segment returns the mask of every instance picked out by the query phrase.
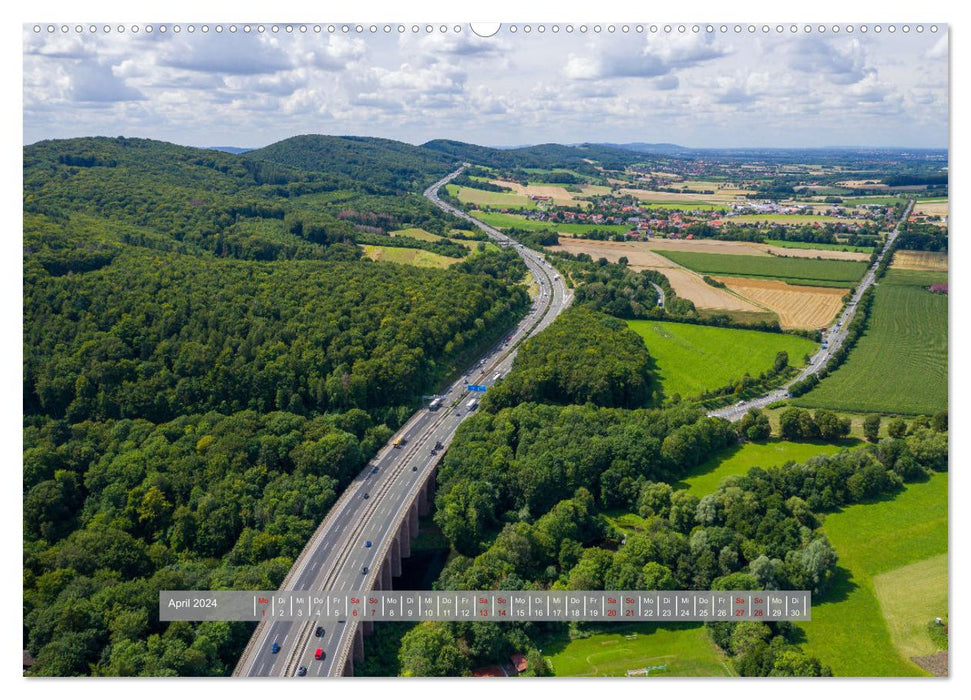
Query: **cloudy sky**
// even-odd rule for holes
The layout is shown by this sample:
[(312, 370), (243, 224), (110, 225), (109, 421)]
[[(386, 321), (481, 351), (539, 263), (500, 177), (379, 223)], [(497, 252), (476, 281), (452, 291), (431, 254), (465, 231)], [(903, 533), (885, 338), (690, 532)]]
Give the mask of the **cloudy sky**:
[(948, 138), (948, 49), (946, 29), (933, 33), (776, 34), (636, 33), (557, 33), (503, 29), (490, 39), (475, 37), (465, 25), (462, 32), (376, 32), (299, 33), (160, 32), (88, 33), (35, 31), (24, 26), (24, 142), (85, 135), (141, 136), (190, 145), (261, 146), (295, 134), (314, 133), (380, 136), (416, 143), (441, 137), (498, 146), (548, 142), (671, 142), (693, 147), (946, 146)]

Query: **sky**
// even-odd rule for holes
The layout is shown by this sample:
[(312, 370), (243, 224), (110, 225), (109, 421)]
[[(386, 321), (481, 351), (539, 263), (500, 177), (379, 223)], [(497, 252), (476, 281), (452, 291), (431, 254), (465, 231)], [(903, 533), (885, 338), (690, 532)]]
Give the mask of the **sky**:
[(948, 42), (946, 25), (936, 33), (807, 33), (743, 32), (684, 32), (616, 31), (556, 32), (507, 25), (491, 38), (476, 37), (468, 27), (398, 32), (397, 27), (328, 32), (328, 28), (260, 33), (211, 29), (204, 34), (199, 23), (193, 33), (153, 30), (96, 32), (24, 27), (23, 143), (45, 139), (95, 135), (148, 137), (186, 145), (257, 147), (302, 133), (387, 137), (416, 144), (442, 137), (497, 147), (552, 142), (667, 142), (693, 147), (946, 147), (948, 143)]

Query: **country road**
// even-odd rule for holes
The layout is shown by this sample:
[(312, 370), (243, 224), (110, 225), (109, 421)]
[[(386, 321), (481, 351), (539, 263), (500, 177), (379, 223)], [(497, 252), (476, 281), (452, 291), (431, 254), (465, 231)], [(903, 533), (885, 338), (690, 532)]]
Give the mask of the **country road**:
[(889, 251), (898, 236), (901, 225), (907, 220), (915, 200), (911, 199), (898, 222), (888, 237), (878, 257), (868, 269), (863, 278), (857, 286), (851, 299), (840, 315), (838, 319), (823, 335), (823, 341), (819, 350), (811, 357), (810, 362), (796, 377), (783, 386), (757, 398), (741, 402), (734, 405), (710, 411), (707, 416), (725, 418), (733, 422), (739, 420), (751, 409), (764, 407), (775, 402), (788, 398), (788, 390), (793, 384), (819, 372), (842, 345), (846, 338), (848, 326), (854, 317), (863, 294), (876, 282), (875, 271)]
[[(442, 407), (435, 411), (423, 407), (409, 419), (340, 496), (293, 565), (279, 589), (324, 592), (367, 591), (378, 587), (381, 567), (405, 518), (433, 473), (444, 449), (433, 449), (438, 442), (446, 449), (460, 423), (473, 412), (467, 384), (490, 385), (509, 372), (520, 342), (548, 326), (572, 301), (572, 294), (540, 253), (516, 244), (512, 239), (437, 198), (437, 190), (464, 170), (465, 165), (428, 188), (423, 195), (440, 208), (471, 223), (500, 245), (515, 247), (535, 279), (539, 289), (529, 312), (508, 334), (441, 393)], [(358, 628), (356, 619), (336, 622), (266, 622), (258, 624), (232, 675), (236, 676), (343, 676)], [(400, 437), (403, 442), (397, 449), (394, 444)], [(315, 659), (318, 649), (323, 658)]]

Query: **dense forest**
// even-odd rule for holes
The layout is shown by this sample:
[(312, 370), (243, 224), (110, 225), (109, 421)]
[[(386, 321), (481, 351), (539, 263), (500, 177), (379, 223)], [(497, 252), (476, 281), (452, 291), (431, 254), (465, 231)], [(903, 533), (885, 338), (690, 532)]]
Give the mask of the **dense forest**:
[[(275, 588), (339, 493), (413, 411), (420, 398), (506, 332), (526, 312), (525, 265), (510, 251), (465, 247), (445, 237), (434, 241), (387, 234), (412, 225), (446, 236), (455, 222), (419, 196), (394, 189), (438, 177), (434, 157), (402, 170), (399, 181), (370, 177), (368, 166), (331, 170), (327, 160), (308, 171), (283, 163), (138, 139), (93, 138), (43, 142), (24, 148), (23, 345), (24, 648), (37, 659), (30, 672), (37, 675), (228, 675), (250, 632), (246, 624), (159, 624), (157, 599), (159, 589)], [(431, 248), (457, 261), (450, 269), (424, 269), (362, 260), (358, 243)], [(359, 147), (358, 161), (402, 159), (403, 150), (352, 143), (349, 150), (330, 151), (334, 159), (351, 161), (352, 147)]]

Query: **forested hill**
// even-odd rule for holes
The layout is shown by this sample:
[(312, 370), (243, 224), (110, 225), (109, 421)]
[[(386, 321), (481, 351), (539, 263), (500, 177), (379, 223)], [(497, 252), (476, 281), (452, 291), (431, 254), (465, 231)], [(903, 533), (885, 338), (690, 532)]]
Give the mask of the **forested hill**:
[(425, 149), (446, 154), (459, 161), (467, 161), (477, 164), (502, 168), (564, 168), (595, 173), (598, 166), (608, 169), (623, 169), (627, 165), (645, 160), (644, 155), (608, 145), (584, 144), (570, 146), (558, 144), (544, 144), (507, 149), (492, 148), (450, 140), (433, 140), (421, 145)]
[[(275, 589), (333, 502), (429, 392), (511, 328), (530, 303), (512, 251), (473, 251), (446, 237), (431, 241), (389, 235), (410, 225), (444, 235), (459, 221), (435, 209), (416, 192), (400, 193), (362, 167), (358, 180), (340, 172), (304, 171), (290, 165), (142, 139), (87, 138), (42, 142), (24, 147), (23, 314), (24, 647), (36, 658), (33, 675), (228, 675), (250, 631), (244, 623), (161, 623), (158, 618), (158, 589)], [(359, 243), (426, 247), (458, 262), (449, 269), (423, 269), (362, 259)]]
[(273, 162), (297, 167), (305, 170), (344, 174), (356, 179), (366, 181), (403, 192), (417, 192), (454, 169), (459, 160), (449, 154), (387, 139), (349, 136), (301, 135), (284, 140), (246, 154), (246, 160)]

